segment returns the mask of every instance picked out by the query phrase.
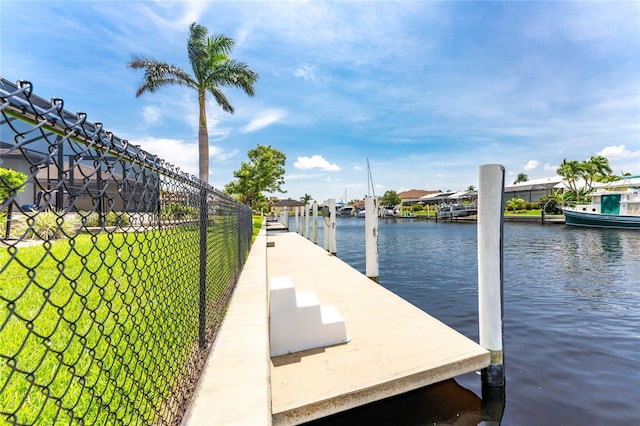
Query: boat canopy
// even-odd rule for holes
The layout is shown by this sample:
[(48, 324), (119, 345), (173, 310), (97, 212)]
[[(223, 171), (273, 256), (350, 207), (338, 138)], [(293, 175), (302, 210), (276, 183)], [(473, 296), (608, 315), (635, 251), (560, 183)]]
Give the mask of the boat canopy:
[(605, 183), (596, 183), (592, 186), (595, 188), (605, 188), (628, 187), (640, 187), (640, 175), (636, 175), (638, 176), (633, 176), (625, 177), (622, 179), (616, 181)]
[(429, 194), (422, 197), (420, 197), (420, 201), (429, 203), (434, 202), (438, 202), (446, 199), (451, 195), (456, 193), (452, 191), (448, 191), (450, 192), (442, 192), (433, 194)]
[(456, 192), (450, 195), (445, 199), (450, 200), (456, 200), (458, 201), (468, 199), (476, 199), (478, 195), (478, 194), (477, 190), (468, 190), (466, 191), (462, 191)]

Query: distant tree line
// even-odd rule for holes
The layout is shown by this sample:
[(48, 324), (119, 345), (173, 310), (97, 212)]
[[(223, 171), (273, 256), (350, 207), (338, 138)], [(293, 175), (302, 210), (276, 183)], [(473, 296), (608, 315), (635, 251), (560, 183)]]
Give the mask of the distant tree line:
[[(608, 159), (600, 155), (597, 155), (583, 161), (564, 159), (556, 171), (565, 181), (570, 191), (577, 201), (582, 198), (593, 189), (594, 183), (599, 182), (603, 183), (615, 181), (623, 177), (613, 174)], [(625, 173), (624, 176), (629, 175), (629, 173)]]

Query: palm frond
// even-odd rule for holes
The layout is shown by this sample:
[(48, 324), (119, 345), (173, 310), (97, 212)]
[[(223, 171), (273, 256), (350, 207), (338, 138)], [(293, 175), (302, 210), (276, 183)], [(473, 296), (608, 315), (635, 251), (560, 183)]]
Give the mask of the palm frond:
[(196, 83), (192, 76), (177, 66), (158, 61), (152, 58), (134, 56), (131, 61), (127, 66), (134, 69), (144, 69), (143, 84), (137, 89), (136, 96), (139, 96), (148, 91), (152, 93), (162, 87), (170, 85), (176, 85), (197, 88)]
[(260, 75), (250, 69), (246, 63), (234, 60), (228, 60), (216, 68), (208, 77), (209, 84), (215, 85), (236, 87), (242, 89), (248, 96), (254, 96), (254, 89), (253, 85)]
[(199, 25), (194, 22), (190, 27), (190, 35), (187, 42), (187, 48), (189, 60), (192, 65), (196, 79), (200, 81), (200, 76), (202, 68), (200, 64), (206, 62), (208, 56), (207, 43), (207, 35), (208, 33), (206, 27)]
[(222, 34), (215, 34), (208, 38), (207, 43), (207, 49), (210, 55), (213, 56), (216, 54), (220, 53), (226, 56), (230, 55), (235, 45), (235, 41), (233, 39)]
[(234, 109), (222, 91), (215, 85), (208, 87), (209, 92), (211, 93), (218, 104), (224, 111), (232, 114), (234, 113)]

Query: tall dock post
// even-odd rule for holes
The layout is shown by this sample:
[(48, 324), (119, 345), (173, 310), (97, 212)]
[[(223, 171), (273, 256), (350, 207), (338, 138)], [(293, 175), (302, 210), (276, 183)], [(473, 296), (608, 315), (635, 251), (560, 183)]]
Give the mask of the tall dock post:
[(281, 211), (281, 221), (283, 225), (287, 228), (288, 231), (289, 227), (289, 212), (287, 207), (285, 206), (283, 209), (282, 213)]
[(295, 221), (295, 232), (300, 233), (301, 233), (300, 230), (299, 211), (299, 207), (295, 207), (294, 209)]
[(309, 208), (309, 204), (305, 204), (304, 208), (305, 226), (304, 234), (305, 238), (310, 239), (310, 232), (309, 234), (310, 228), (310, 219)]
[(366, 258), (366, 276), (376, 282), (379, 282), (379, 269), (378, 246), (378, 217), (376, 213), (378, 208), (377, 203), (378, 205), (376, 197), (365, 196), (365, 236)]
[(314, 244), (317, 244), (318, 240), (318, 228), (317, 224), (318, 210), (318, 205), (317, 201), (314, 200), (312, 207), (313, 222), (312, 225), (312, 236), (313, 240), (312, 240)]
[(329, 209), (329, 253), (333, 255), (337, 254), (336, 233), (336, 208), (335, 199), (328, 199)]
[(328, 253), (330, 248), (329, 239), (329, 230), (330, 224), (328, 199), (323, 202), (323, 247)]
[(494, 386), (505, 386), (505, 380), (503, 346), (503, 223), (504, 166), (496, 164), (479, 166), (478, 213), (478, 287), (479, 309), (479, 327), (480, 345), (489, 350), (491, 355), (490, 365), (481, 372), (483, 385)]

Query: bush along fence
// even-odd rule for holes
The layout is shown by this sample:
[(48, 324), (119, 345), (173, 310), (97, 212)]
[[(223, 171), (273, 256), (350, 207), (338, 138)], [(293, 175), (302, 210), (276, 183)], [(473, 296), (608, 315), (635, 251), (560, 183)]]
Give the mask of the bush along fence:
[(104, 130), (101, 124), (88, 122), (84, 113), (73, 114), (65, 110), (61, 99), (44, 100), (34, 94), (31, 82), (12, 83), (0, 78), (0, 325), (0, 423), (25, 425), (38, 424), (175, 424), (179, 423), (218, 329), (250, 247), (252, 230), (250, 209), (179, 169)]

